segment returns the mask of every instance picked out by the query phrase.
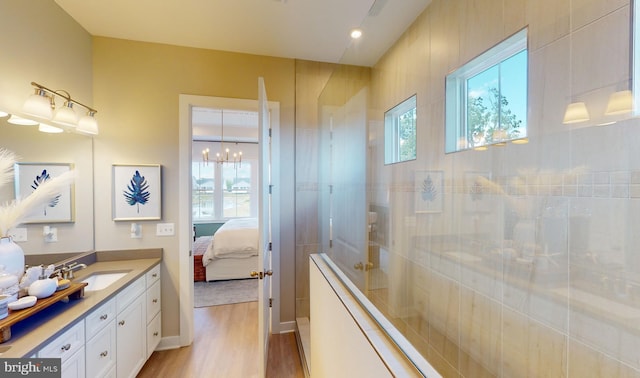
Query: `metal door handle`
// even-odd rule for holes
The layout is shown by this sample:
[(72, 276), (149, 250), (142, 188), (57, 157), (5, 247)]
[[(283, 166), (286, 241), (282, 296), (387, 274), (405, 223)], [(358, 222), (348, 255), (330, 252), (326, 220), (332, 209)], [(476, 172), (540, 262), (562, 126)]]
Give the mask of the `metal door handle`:
[(259, 279), (263, 279), (265, 275), (266, 276), (272, 276), (273, 274), (272, 270), (267, 270), (263, 272), (251, 271), (250, 274), (251, 277), (258, 277)]

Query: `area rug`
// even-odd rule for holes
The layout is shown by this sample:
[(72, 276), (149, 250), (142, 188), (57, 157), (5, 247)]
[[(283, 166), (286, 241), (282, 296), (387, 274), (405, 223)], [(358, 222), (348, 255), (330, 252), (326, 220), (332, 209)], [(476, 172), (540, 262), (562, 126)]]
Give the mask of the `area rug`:
[(228, 304), (256, 301), (258, 300), (258, 279), (244, 279), (240, 280), (232, 280), (205, 282), (194, 282), (194, 307), (204, 307)]

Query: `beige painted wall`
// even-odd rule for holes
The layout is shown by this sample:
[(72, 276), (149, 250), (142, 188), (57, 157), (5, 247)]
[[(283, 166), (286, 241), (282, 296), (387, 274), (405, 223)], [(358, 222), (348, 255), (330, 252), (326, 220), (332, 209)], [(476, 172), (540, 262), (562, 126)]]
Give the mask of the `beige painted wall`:
[[(179, 245), (177, 237), (155, 237), (155, 222), (143, 222), (143, 239), (129, 239), (129, 222), (112, 222), (111, 217), (111, 167), (113, 163), (159, 164), (163, 166), (163, 197), (162, 222), (174, 222), (178, 230), (178, 203), (175, 199), (178, 194), (178, 94), (257, 99), (257, 79), (264, 76), (269, 100), (280, 102), (281, 166), (282, 175), (280, 186), (283, 198), (293, 198), (293, 146), (294, 110), (294, 60), (283, 59), (97, 37), (93, 40), (94, 54), (94, 100), (101, 108), (100, 135), (95, 142), (96, 248), (100, 250), (159, 247), (164, 249), (163, 277), (163, 336), (170, 336), (179, 334), (179, 307), (178, 288), (180, 274), (178, 261), (179, 253), (188, 253), (188, 245)], [(293, 205), (284, 199), (281, 210), (282, 226), (280, 260), (287, 268), (280, 271), (281, 286), (284, 290), (280, 297), (281, 322), (294, 320), (293, 270), (287, 266), (293, 263)]]

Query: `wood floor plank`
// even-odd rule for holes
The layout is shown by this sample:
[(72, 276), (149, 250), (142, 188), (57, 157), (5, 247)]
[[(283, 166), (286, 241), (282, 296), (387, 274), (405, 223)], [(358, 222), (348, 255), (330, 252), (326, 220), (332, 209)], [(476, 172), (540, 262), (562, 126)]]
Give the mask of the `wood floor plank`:
[[(190, 346), (171, 350), (154, 352), (137, 377), (192, 378), (210, 377), (233, 378), (258, 377), (258, 302), (247, 302), (237, 304), (194, 308), (194, 342)], [(267, 371), (267, 377), (288, 378), (304, 378), (294, 333), (271, 335)]]

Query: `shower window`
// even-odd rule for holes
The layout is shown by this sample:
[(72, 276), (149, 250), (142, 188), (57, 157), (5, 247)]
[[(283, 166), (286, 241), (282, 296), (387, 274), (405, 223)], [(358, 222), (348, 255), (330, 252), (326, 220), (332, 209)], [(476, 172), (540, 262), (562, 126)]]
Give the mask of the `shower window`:
[(417, 119), (416, 108), (416, 96), (414, 95), (385, 113), (385, 164), (390, 164), (412, 160), (416, 160), (416, 123)]
[(470, 149), (483, 149), (490, 145), (503, 144), (507, 141), (525, 138), (527, 134), (527, 102), (528, 74), (527, 29), (524, 29), (461, 67), (446, 78), (446, 153)]

